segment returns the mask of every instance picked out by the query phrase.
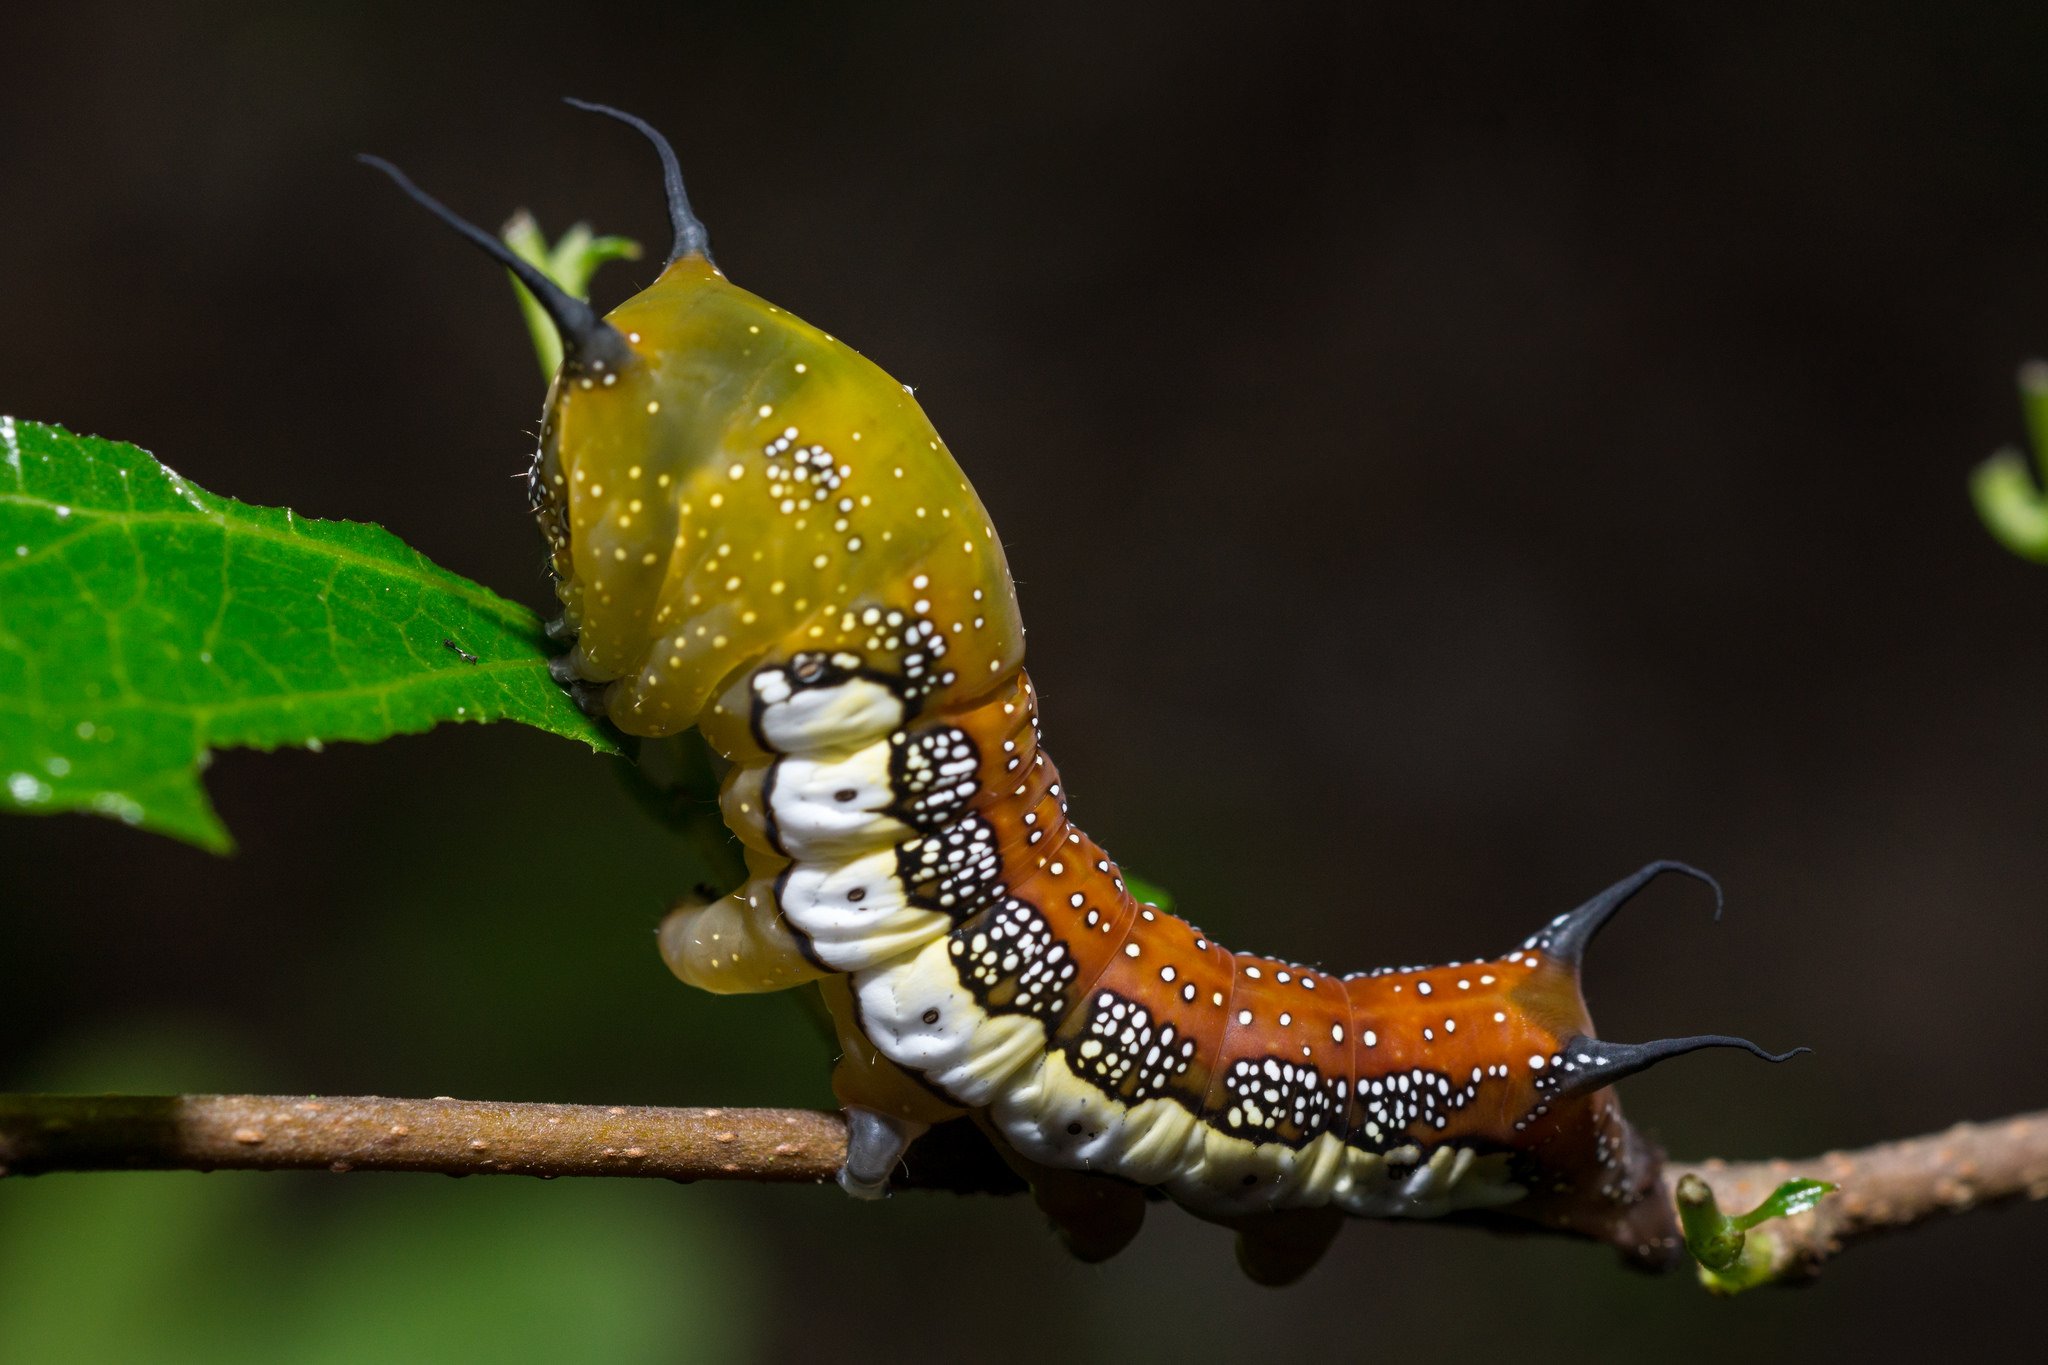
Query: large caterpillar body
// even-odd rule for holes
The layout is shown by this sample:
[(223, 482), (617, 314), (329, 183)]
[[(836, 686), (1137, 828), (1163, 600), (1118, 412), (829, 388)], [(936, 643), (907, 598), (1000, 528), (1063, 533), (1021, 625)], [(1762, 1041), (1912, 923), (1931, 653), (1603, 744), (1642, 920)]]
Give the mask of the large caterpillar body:
[(1227, 949), (1184, 920), (1135, 899), (1110, 857), (1071, 822), (1058, 770), (1042, 750), (1016, 597), (1000, 543), (972, 488), (907, 389), (841, 342), (732, 285), (711, 262), (665, 143), (634, 119), (654, 139), (667, 167), (678, 248), (658, 280), (602, 320), (528, 269), (522, 276), (556, 318), (570, 356), (551, 390), (532, 484), (573, 643), (559, 669), (628, 734), (665, 737), (695, 725), (732, 766), (721, 793), (724, 818), (745, 849), (750, 879), (729, 896), (679, 909), (662, 929), (663, 952), (682, 979), (716, 992), (821, 984), (845, 1048), (834, 1081), (853, 1122), (847, 1188), (880, 1191), (908, 1140), (937, 1119), (973, 1113), (1029, 1178), (1079, 1251), (1106, 1255), (1135, 1231), (1142, 1188), (1239, 1229), (1246, 1266), (1264, 1280), (1291, 1278), (1318, 1255), (1342, 1215), (1425, 1217), (1487, 1209), (1600, 1238), (1646, 1261), (1663, 1261), (1678, 1243), (1655, 1152), (1622, 1118), (1610, 1081), (1701, 1045), (1755, 1046), (1719, 1036), (1629, 1046), (1597, 1041), (1578, 987), (1579, 953), (1616, 907), (1670, 864), (1652, 864), (1498, 959), (1342, 975)]

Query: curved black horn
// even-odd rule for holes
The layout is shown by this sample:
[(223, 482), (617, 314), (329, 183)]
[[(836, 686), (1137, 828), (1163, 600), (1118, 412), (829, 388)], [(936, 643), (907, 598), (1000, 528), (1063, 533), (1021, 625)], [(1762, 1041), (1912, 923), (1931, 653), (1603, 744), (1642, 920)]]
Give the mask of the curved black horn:
[(1547, 1099), (1562, 1100), (1586, 1094), (1674, 1057), (1709, 1048), (1738, 1048), (1772, 1063), (1781, 1063), (1811, 1050), (1802, 1046), (1775, 1055), (1748, 1039), (1727, 1035), (1703, 1035), (1634, 1044), (1615, 1043), (1575, 1036), (1562, 1046), (1550, 1071), (1539, 1085)]
[(624, 337), (602, 319), (585, 300), (574, 297), (495, 237), (468, 222), (416, 186), (401, 170), (381, 158), (363, 153), (356, 159), (384, 173), (408, 196), (510, 271), (530, 292), (552, 320), (562, 338), (569, 362), (600, 370), (619, 364), (631, 353)]
[(564, 102), (575, 108), (607, 116), (634, 128), (654, 145), (663, 166), (664, 186), (672, 232), (672, 246), (665, 265), (688, 255), (702, 256), (708, 263), (712, 261), (708, 243), (708, 230), (691, 208), (675, 152), (665, 137), (644, 119), (613, 107), (569, 97)]
[(1723, 893), (1717, 880), (1688, 864), (1660, 859), (1603, 891), (1577, 908), (1557, 917), (1522, 945), (1525, 950), (1533, 949), (1549, 953), (1575, 968), (1590, 941), (1623, 905), (1659, 875), (1670, 872), (1694, 878), (1712, 889), (1715, 899), (1715, 918), (1719, 919), (1723, 904)]

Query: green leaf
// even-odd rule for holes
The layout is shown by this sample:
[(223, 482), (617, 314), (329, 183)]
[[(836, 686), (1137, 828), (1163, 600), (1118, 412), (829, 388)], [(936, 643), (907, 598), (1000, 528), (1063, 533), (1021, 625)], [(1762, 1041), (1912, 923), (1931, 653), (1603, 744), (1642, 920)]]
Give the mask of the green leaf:
[(2048, 362), (2033, 361), (2022, 367), (2018, 379), (2024, 414), (2035, 452), (2035, 469), (2030, 471), (2023, 455), (2010, 448), (1997, 452), (1974, 471), (1969, 485), (1980, 517), (1996, 539), (2016, 555), (2048, 564), (2048, 495), (2044, 495), (2043, 484), (2048, 484)]
[(1836, 1191), (1838, 1187), (1828, 1182), (1812, 1179), (1795, 1179), (1782, 1184), (1754, 1210), (1747, 1214), (1732, 1216), (1728, 1221), (1737, 1228), (1746, 1231), (1770, 1219), (1796, 1216), (1813, 1208), (1827, 1195)]
[(1152, 905), (1161, 910), (1171, 911), (1175, 903), (1173, 895), (1164, 888), (1126, 871), (1122, 875), (1127, 889), (1136, 901)]
[(0, 811), (95, 811), (221, 852), (232, 846), (197, 777), (214, 748), (308, 746), (339, 740), (374, 741), (452, 721), (516, 720), (614, 753), (614, 742), (551, 682), (542, 630), (533, 614), (436, 565), (375, 524), (303, 519), (289, 509), (248, 506), (201, 490), (135, 447), (0, 416)]
[(1979, 516), (1996, 539), (2014, 554), (2040, 562), (2048, 562), (2048, 506), (2019, 452), (2006, 448), (1979, 465), (1971, 477), (1970, 488)]

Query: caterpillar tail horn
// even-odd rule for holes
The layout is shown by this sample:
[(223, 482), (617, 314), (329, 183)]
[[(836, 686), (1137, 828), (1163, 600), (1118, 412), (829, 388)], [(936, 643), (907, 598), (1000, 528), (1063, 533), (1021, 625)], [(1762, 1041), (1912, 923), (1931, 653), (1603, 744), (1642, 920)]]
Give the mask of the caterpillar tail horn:
[(1621, 907), (1657, 877), (1667, 872), (1680, 874), (1702, 882), (1712, 890), (1715, 900), (1715, 918), (1719, 920), (1725, 899), (1719, 883), (1708, 874), (1683, 862), (1659, 859), (1604, 890), (1575, 909), (1557, 917), (1524, 944), (1523, 948), (1543, 951), (1576, 970), (1589, 943)]
[(1562, 1076), (1546, 1098), (1552, 1103), (1587, 1094), (1669, 1059), (1708, 1048), (1738, 1048), (1772, 1063), (1781, 1063), (1812, 1050), (1801, 1046), (1781, 1053), (1772, 1053), (1751, 1040), (1729, 1035), (1700, 1035), (1635, 1044), (1608, 1042), (1581, 1036), (1569, 1039), (1562, 1049)]
[(542, 272), (489, 233), (471, 224), (421, 189), (393, 164), (374, 155), (360, 154), (356, 159), (388, 176), (402, 192), (512, 273), (537, 301), (558, 329), (571, 364), (595, 370), (616, 369), (631, 356), (624, 336), (598, 315), (588, 302), (568, 293)]
[(650, 124), (637, 116), (614, 107), (566, 96), (564, 102), (577, 109), (610, 117), (638, 131), (654, 146), (663, 168), (665, 194), (672, 233), (672, 244), (665, 266), (687, 256), (698, 256), (713, 264), (708, 242), (708, 230), (692, 210), (675, 152), (666, 138)]

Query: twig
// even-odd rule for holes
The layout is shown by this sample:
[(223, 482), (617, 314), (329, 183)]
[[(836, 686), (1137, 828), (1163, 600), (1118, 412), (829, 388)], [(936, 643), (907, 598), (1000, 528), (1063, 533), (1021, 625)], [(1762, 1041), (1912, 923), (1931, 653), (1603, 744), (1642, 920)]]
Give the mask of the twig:
[[(345, 1097), (0, 1095), (0, 1176), (95, 1170), (295, 1170), (432, 1172), (453, 1175), (597, 1176), (798, 1183), (832, 1180), (845, 1156), (846, 1128), (838, 1114), (796, 1109), (665, 1108)], [(961, 1192), (1011, 1192), (1022, 1187), (976, 1136), (943, 1124), (914, 1148), (906, 1162), (909, 1184)]]
[(2006, 1203), (2048, 1199), (2048, 1110), (1982, 1124), (1963, 1123), (1940, 1133), (1801, 1160), (1671, 1162), (1665, 1173), (1672, 1184), (1689, 1172), (1706, 1180), (1723, 1206), (1735, 1211), (1755, 1206), (1786, 1180), (1801, 1177), (1830, 1181), (1841, 1189), (1805, 1214), (1766, 1224), (1748, 1234), (1769, 1248), (1771, 1279), (1795, 1282), (1814, 1277), (1823, 1263), (1853, 1243), (1939, 1218)]
[[(408, 1171), (461, 1175), (596, 1176), (814, 1184), (834, 1178), (845, 1153), (845, 1126), (837, 1114), (795, 1109), (661, 1108), (345, 1097), (0, 1095), (0, 1177), (105, 1169)], [(2001, 1203), (2048, 1198), (2048, 1110), (1988, 1124), (1962, 1124), (1943, 1133), (1803, 1160), (1672, 1163), (1665, 1172), (1672, 1183), (1688, 1172), (1703, 1177), (1728, 1209), (1749, 1209), (1785, 1180), (1805, 1175), (1835, 1183), (1843, 1190), (1806, 1214), (1767, 1224), (1749, 1235), (1767, 1240), (1774, 1279), (1805, 1279), (1846, 1246), (1871, 1236)], [(907, 1186), (962, 1192), (1011, 1193), (1023, 1188), (969, 1124), (943, 1124), (911, 1150), (903, 1174)]]

